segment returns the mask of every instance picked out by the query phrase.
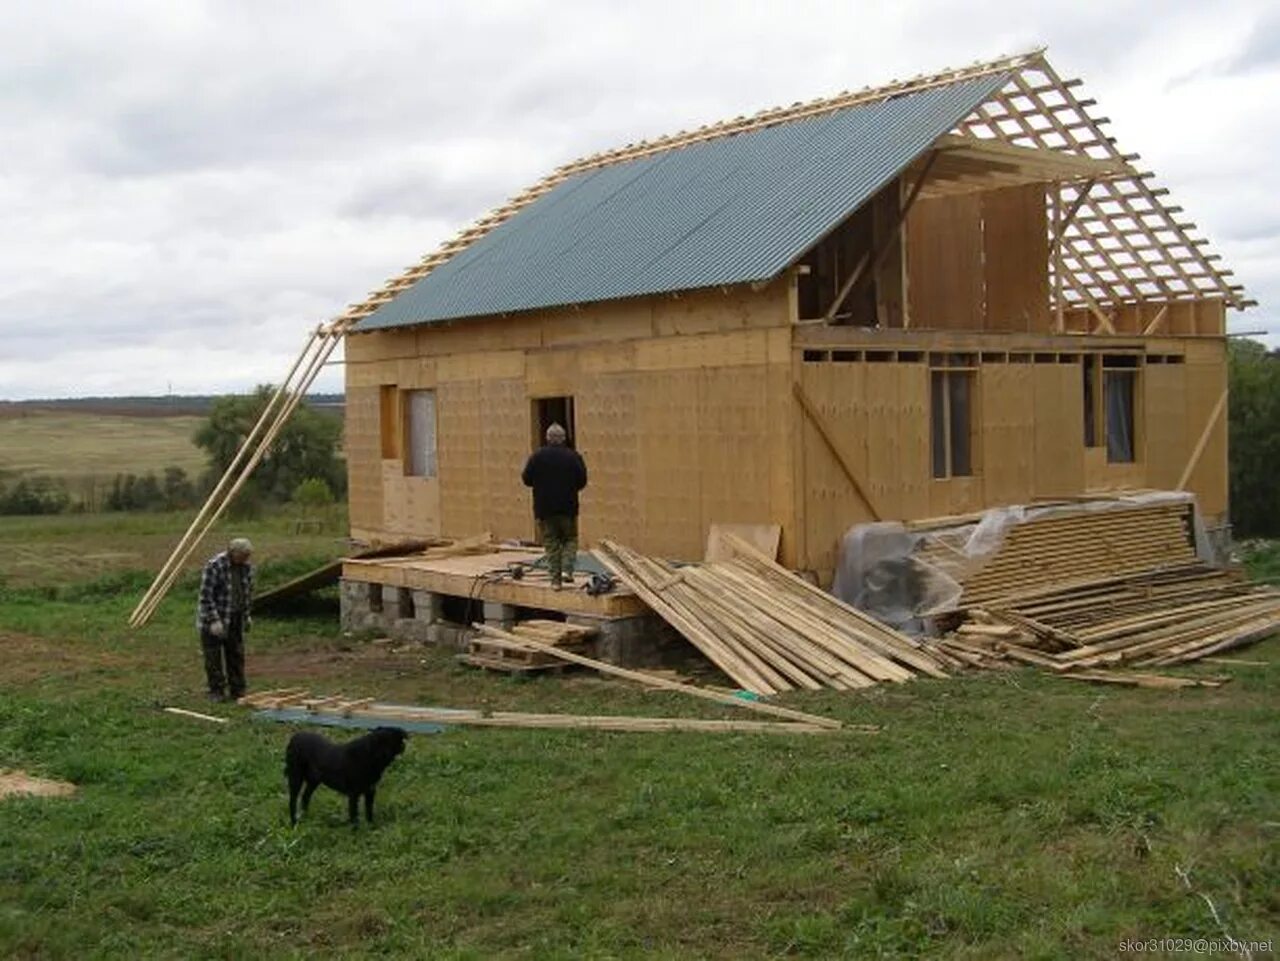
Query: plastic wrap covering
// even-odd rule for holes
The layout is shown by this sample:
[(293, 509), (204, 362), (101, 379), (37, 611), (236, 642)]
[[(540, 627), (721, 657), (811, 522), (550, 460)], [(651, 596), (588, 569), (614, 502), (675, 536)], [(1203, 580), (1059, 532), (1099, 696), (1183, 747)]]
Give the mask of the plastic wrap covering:
[(832, 590), (838, 598), (906, 632), (917, 634), (928, 632), (933, 617), (958, 607), (967, 580), (978, 572), (1001, 548), (1010, 530), (1016, 525), (1043, 518), (1166, 503), (1191, 503), (1192, 528), (1197, 556), (1206, 563), (1212, 563), (1213, 554), (1208, 536), (1192, 495), (1182, 492), (1147, 492), (1106, 499), (993, 508), (981, 514), (976, 521), (927, 529), (894, 522), (880, 522), (853, 526), (842, 539)]

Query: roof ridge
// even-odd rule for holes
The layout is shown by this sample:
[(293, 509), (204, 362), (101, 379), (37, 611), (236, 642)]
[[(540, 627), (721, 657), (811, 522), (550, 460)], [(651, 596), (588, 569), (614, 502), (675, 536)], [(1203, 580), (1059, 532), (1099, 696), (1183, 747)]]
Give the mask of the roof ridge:
[(895, 80), (877, 87), (865, 86), (857, 91), (843, 91), (838, 95), (794, 103), (787, 107), (766, 108), (753, 114), (701, 126), (693, 131), (685, 131), (591, 155), (561, 166), (554, 173), (568, 176), (591, 169), (693, 144), (861, 105), (994, 74), (1023, 68), (1040, 59), (1047, 48), (1042, 46), (1014, 55), (1008, 55), (989, 61), (976, 61), (967, 67), (951, 68), (920, 74), (903, 81)]
[(1022, 69), (1042, 59), (1046, 48), (1040, 45), (1021, 54), (1007, 55), (988, 61), (976, 61), (967, 67), (949, 68), (882, 85), (781, 107), (767, 108), (749, 116), (742, 116), (659, 138), (585, 156), (556, 168), (531, 186), (453, 235), (436, 249), (348, 309), (331, 323), (336, 328), (344, 331), (391, 299), (569, 177), (592, 170), (687, 146), (860, 105), (893, 98), (1006, 71)]

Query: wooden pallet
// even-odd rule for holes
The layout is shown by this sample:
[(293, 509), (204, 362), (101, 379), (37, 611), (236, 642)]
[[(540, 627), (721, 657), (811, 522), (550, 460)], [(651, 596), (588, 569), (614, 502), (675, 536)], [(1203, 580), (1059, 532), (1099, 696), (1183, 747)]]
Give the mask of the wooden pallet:
[[(561, 670), (566, 666), (564, 661), (542, 651), (514, 649), (508, 645), (501, 645), (481, 636), (472, 639), (468, 646), (468, 652), (459, 658), (462, 662), (486, 669), (511, 673), (527, 673), (554, 669)], [(542, 644), (573, 651), (580, 651), (593, 640), (597, 632), (594, 628), (543, 619), (532, 619), (516, 624), (511, 633), (516, 636), (529, 638)]]

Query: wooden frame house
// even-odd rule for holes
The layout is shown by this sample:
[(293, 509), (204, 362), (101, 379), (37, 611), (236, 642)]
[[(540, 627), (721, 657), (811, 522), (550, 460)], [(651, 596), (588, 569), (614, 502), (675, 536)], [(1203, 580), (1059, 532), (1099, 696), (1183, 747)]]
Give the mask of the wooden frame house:
[(413, 535), (535, 537), (530, 500), (519, 469), (549, 421), (565, 422), (591, 470), (580, 526), (585, 545), (607, 536), (652, 554), (700, 559), (711, 523), (778, 523), (783, 563), (829, 577), (842, 533), (859, 521), (946, 516), (998, 505), (1119, 488), (1190, 489), (1210, 524), (1226, 522), (1225, 310), (1250, 304), (1169, 199), (1104, 130), (1107, 120), (1037, 52), (765, 112), (582, 159), (560, 169), (469, 228), (344, 315), (351, 530), (371, 543)]

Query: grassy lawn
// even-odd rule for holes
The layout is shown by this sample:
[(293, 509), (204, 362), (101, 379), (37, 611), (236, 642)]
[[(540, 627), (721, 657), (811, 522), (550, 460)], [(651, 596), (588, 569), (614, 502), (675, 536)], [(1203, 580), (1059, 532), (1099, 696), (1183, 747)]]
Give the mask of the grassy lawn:
[[(770, 736), (460, 729), (414, 737), (379, 792), (380, 824), (351, 832), (340, 797), (322, 789), (300, 827), (289, 829), (281, 765), (290, 726), (255, 721), (241, 708), (206, 705), (192, 621), (194, 578), (189, 573), (147, 629), (133, 634), (122, 625), (147, 575), (133, 572), (172, 519), (148, 517), (105, 531), (0, 519), (0, 546), (8, 584), (0, 593), (0, 765), (77, 783), (74, 798), (0, 801), (0, 953), (7, 957), (126, 957), (755, 958), (760, 957), (1113, 958), (1124, 938), (1222, 935), (1201, 894), (1207, 895), (1233, 936), (1262, 939), (1280, 934), (1280, 834), (1276, 638), (1234, 655), (1269, 666), (1196, 665), (1189, 673), (1232, 673), (1225, 687), (1170, 692), (1092, 687), (1024, 672), (924, 681), (861, 693), (788, 695), (782, 703), (884, 728), (880, 735)], [(441, 652), (344, 639), (324, 599), (288, 619), (259, 619), (249, 644), (249, 683), (447, 706), (724, 717), (749, 715), (580, 673), (518, 681), (470, 671)], [(264, 546), (266, 584), (325, 551), (317, 539), (292, 540), (279, 519), (246, 530)], [(132, 557), (100, 571), (74, 559), (103, 537)], [(50, 553), (45, 570), (11, 568), (10, 553), (23, 543)], [(212, 711), (232, 719), (223, 727), (160, 713), (162, 704)]]

